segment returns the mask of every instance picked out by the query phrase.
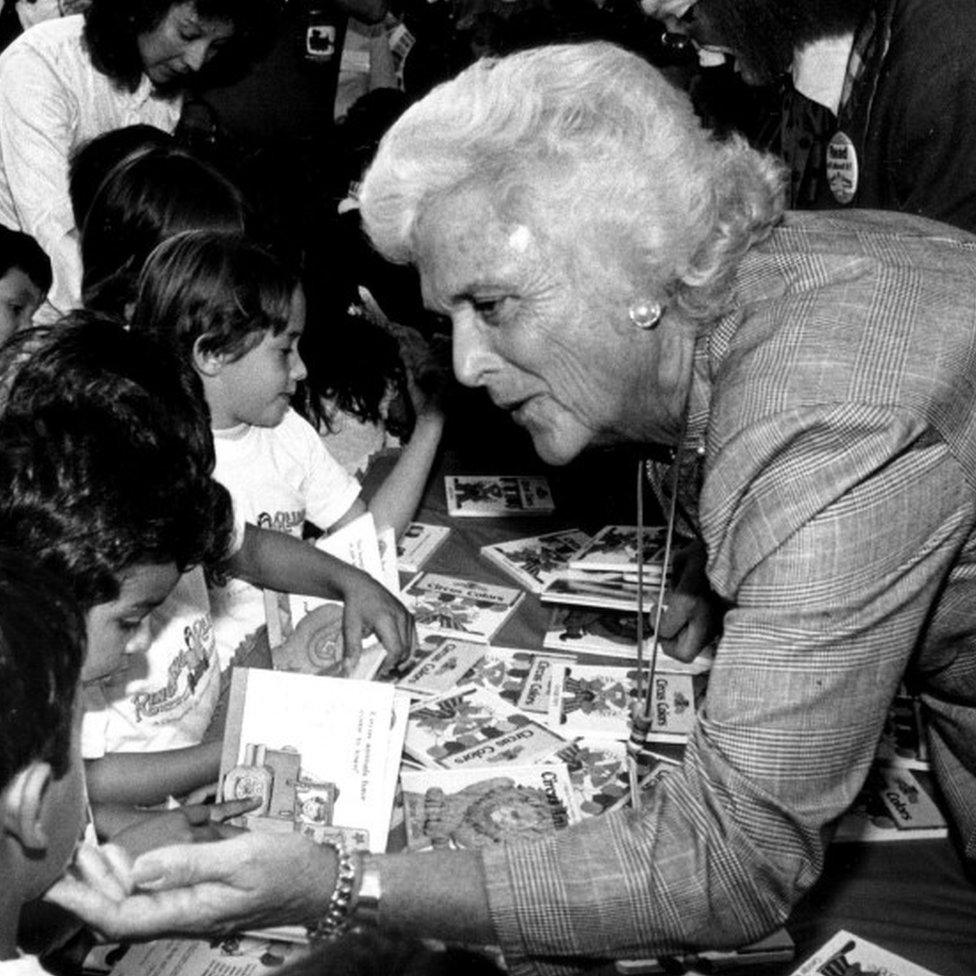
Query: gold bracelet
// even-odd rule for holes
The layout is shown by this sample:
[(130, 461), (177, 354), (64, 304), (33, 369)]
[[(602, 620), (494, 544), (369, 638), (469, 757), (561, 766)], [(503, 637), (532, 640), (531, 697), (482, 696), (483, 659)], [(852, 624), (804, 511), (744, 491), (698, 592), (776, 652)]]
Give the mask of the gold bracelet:
[(322, 843), (335, 851), (337, 858), (337, 875), (334, 888), (325, 914), (315, 925), (307, 927), (310, 942), (316, 943), (334, 939), (346, 929), (350, 920), (350, 912), (357, 875), (357, 867), (354, 858), (341, 843), (331, 839), (326, 839)]

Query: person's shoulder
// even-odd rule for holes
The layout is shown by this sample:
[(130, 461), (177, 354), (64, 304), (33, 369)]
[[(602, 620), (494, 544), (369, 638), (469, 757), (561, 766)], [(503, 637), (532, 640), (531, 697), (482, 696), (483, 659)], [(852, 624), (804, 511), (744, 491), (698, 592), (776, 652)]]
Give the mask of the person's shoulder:
[(18, 70), (32, 63), (41, 62), (58, 65), (66, 60), (77, 60), (82, 56), (86, 57), (83, 41), (84, 16), (78, 14), (39, 22), (29, 28), (12, 41), (10, 45), (0, 54), (0, 71), (9, 72)]
[(289, 408), (280, 424), (274, 428), (275, 433), (283, 440), (298, 441), (305, 443), (318, 443), (320, 439), (318, 434), (312, 424), (292, 408)]

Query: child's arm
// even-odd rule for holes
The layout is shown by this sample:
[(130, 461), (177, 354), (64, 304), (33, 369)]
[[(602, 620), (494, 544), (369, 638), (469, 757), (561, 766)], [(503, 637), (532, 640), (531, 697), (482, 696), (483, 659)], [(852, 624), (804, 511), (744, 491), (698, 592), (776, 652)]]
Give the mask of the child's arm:
[(427, 481), (436, 456), (444, 425), (444, 417), (438, 408), (418, 415), (412, 436), (403, 448), (396, 464), (368, 502), (368, 509), (373, 515), (377, 527), (392, 526), (398, 539), (413, 518), (420, 504)]
[(344, 602), (343, 634), (347, 656), (358, 656), (361, 651), (363, 633), (375, 632), (386, 651), (385, 667), (395, 666), (410, 653), (413, 635), (413, 620), (406, 608), (379, 583), (360, 570), (288, 534), (260, 528), (249, 523), (245, 528), (243, 546), (224, 565), (230, 574), (254, 585), (285, 592), (339, 599)]
[(112, 803), (147, 806), (165, 802), (169, 796), (181, 796), (218, 778), (222, 743), (217, 740), (190, 747), (154, 752), (113, 752), (85, 763), (86, 779), (89, 797), (93, 804)]

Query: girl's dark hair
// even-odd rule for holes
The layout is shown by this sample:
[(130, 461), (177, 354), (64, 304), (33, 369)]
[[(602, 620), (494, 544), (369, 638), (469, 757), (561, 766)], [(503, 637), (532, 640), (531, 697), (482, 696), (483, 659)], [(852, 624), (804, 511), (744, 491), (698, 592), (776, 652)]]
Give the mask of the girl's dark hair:
[(214, 453), (209, 416), (199, 378), (184, 362), (146, 337), (129, 333), (116, 321), (88, 312), (75, 312), (51, 328), (20, 333), (15, 338), (32, 351), (16, 368), (0, 426), (0, 544), (28, 552), (67, 582), (83, 610), (117, 598), (120, 578), (133, 565), (174, 563), (181, 572), (200, 564), (215, 568), (228, 556), (233, 518), (229, 494), (212, 477)]
[[(113, 80), (116, 85), (131, 92), (138, 88), (144, 71), (137, 41), (139, 35), (152, 30), (162, 22), (171, 8), (179, 4), (182, 0), (93, 0), (85, 14), (84, 40), (94, 67)], [(230, 22), (234, 27), (233, 39), (222, 49), (211, 68), (224, 67), (228, 61), (249, 61), (260, 52), (274, 33), (281, 4), (278, 0), (190, 0), (201, 19)]]
[(173, 145), (173, 136), (163, 130), (148, 124), (135, 124), (103, 133), (87, 141), (72, 152), (69, 161), (69, 194), (76, 226), (81, 229), (98, 190), (110, 172), (127, 161), (154, 147), (164, 147)]
[(191, 229), (170, 238), (158, 246), (147, 258), (139, 279), (131, 327), (177, 349), (184, 362), (191, 363), (194, 349), (237, 359), (260, 342), (267, 332), (277, 335), (287, 329), (298, 273), (258, 244), (237, 233)]
[(16, 773), (35, 760), (49, 762), (56, 777), (63, 776), (69, 766), (74, 701), (85, 650), (85, 621), (63, 580), (45, 570), (35, 558), (7, 548), (0, 548), (0, 789), (4, 788)]
[(185, 150), (174, 146), (153, 147), (115, 167), (101, 184), (92, 201), (81, 233), (81, 253), (83, 266), (82, 295), (85, 307), (117, 316), (124, 315), (127, 304), (133, 301), (136, 281), (147, 255), (163, 240), (187, 229), (208, 228), (243, 231), (247, 209), (240, 191), (217, 169)]

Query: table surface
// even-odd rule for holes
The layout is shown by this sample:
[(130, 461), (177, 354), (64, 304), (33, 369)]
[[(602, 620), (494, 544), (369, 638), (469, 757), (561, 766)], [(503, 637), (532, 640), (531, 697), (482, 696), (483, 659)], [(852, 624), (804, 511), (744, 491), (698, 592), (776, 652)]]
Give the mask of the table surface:
[[(786, 926), (797, 945), (795, 961), (763, 967), (762, 974), (785, 976), (840, 929), (847, 929), (943, 976), (976, 976), (976, 878), (968, 876), (949, 839), (877, 844), (835, 844), (828, 850), (823, 877), (796, 908)], [(568, 469), (545, 468), (525, 450), (503, 466), (480, 443), (471, 444), (468, 452), (454, 450), (443, 457), (430, 482), (416, 520), (449, 526), (452, 532), (423, 569), (512, 585), (512, 580), (478, 554), (481, 545), (573, 526), (592, 532), (607, 523), (634, 524), (636, 456), (607, 452), (583, 458)], [(512, 519), (452, 518), (447, 514), (443, 483), (445, 474), (521, 474), (542, 472), (549, 478), (557, 508), (553, 516)], [(491, 643), (502, 646), (539, 650), (550, 611), (533, 594), (527, 593), (517, 610)], [(503, 453), (508, 445), (490, 442)]]

